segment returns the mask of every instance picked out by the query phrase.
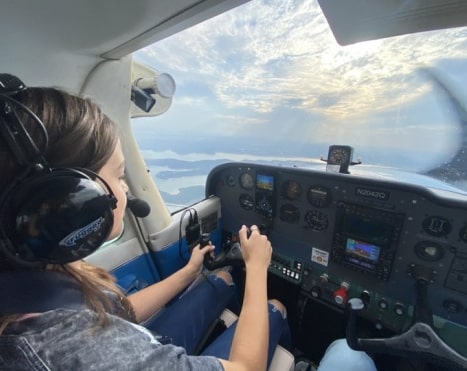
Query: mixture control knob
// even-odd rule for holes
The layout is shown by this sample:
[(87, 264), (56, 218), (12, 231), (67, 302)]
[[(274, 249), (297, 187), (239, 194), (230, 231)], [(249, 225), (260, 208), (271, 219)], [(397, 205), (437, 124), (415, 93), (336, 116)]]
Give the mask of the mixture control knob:
[(346, 282), (342, 282), (339, 289), (337, 289), (334, 293), (334, 299), (337, 304), (342, 305), (346, 304), (348, 299), (348, 294), (349, 284)]

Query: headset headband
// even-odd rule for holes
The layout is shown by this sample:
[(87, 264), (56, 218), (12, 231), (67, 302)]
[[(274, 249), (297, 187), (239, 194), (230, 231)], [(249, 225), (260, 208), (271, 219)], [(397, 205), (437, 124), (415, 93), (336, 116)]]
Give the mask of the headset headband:
[(0, 74), (0, 133), (5, 140), (6, 144), (14, 155), (20, 165), (25, 166), (33, 164), (38, 161), (46, 165), (45, 159), (42, 157), (43, 151), (39, 150), (21, 121), (17, 114), (16, 109), (20, 108), (32, 116), (39, 126), (44, 136), (45, 141), (44, 150), (47, 146), (48, 138), (46, 130), (40, 119), (25, 106), (13, 98), (18, 93), (26, 90), (25, 84), (17, 77), (7, 74)]

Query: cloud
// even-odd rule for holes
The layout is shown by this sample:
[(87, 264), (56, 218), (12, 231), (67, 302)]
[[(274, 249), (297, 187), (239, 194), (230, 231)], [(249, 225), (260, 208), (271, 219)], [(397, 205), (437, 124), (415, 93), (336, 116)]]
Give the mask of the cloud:
[[(147, 54), (155, 58), (155, 62), (165, 64), (180, 75), (180, 83), (201, 77), (211, 86), (218, 99), (229, 107), (254, 107), (259, 112), (269, 112), (281, 105), (283, 99), (305, 98), (304, 109), (311, 109), (320, 95), (340, 95), (352, 97), (352, 102), (365, 112), (376, 103), (383, 104), (388, 87), (398, 91), (407, 89), (404, 81), (393, 81), (395, 76), (406, 76), (415, 71), (421, 63), (428, 64), (445, 55), (445, 50), (438, 48), (442, 41), (452, 50), (461, 49), (463, 43), (456, 45), (456, 31), (448, 31), (441, 35), (437, 34), (430, 38), (424, 33), (385, 40), (371, 41), (343, 47), (336, 43), (319, 8), (315, 2), (278, 1), (278, 5), (272, 1), (267, 4), (255, 1), (192, 28), (146, 49)], [(342, 108), (347, 112), (348, 100), (341, 100), (340, 104), (319, 108), (330, 114), (343, 115)]]
[[(248, 3), (144, 49), (137, 54), (161, 70), (166, 70), (175, 76), (178, 88), (171, 111), (162, 120), (177, 122), (177, 128), (164, 130), (194, 131), (198, 127), (209, 127), (212, 135), (232, 135), (248, 130), (254, 135), (266, 134), (270, 137), (288, 136), (288, 140), (336, 143), (345, 142), (390, 146), (426, 146), (427, 133), (445, 130), (446, 119), (439, 104), (426, 104), (433, 101), (433, 87), (426, 78), (417, 72), (420, 67), (436, 65), (447, 56), (452, 59), (464, 58), (467, 45), (464, 29), (429, 32), (361, 43), (343, 47), (337, 44), (316, 1), (271, 0), (267, 1), (254, 0)], [(434, 129), (420, 133), (421, 127), (429, 125)], [(443, 136), (450, 140), (452, 129)], [(415, 125), (416, 130), (409, 130), (408, 123)], [(407, 140), (400, 140), (400, 135), (407, 135)], [(421, 108), (416, 111), (409, 106)]]

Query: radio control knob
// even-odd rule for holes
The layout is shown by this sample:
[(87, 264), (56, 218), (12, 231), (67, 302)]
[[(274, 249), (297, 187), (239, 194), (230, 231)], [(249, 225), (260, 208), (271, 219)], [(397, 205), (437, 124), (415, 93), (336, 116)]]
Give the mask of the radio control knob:
[(404, 304), (400, 303), (396, 303), (394, 306), (394, 311), (398, 316), (402, 316), (406, 313), (406, 309)]
[(334, 299), (337, 304), (342, 305), (346, 304), (348, 299), (348, 294), (349, 284), (346, 282), (342, 282), (340, 288), (334, 292)]

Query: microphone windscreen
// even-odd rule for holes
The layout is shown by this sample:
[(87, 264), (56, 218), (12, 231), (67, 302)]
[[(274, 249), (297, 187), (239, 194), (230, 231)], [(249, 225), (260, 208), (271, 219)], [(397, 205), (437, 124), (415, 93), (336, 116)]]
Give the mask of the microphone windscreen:
[(135, 217), (142, 218), (148, 216), (151, 210), (150, 205), (146, 202), (131, 195), (127, 194), (127, 208), (132, 212)]

